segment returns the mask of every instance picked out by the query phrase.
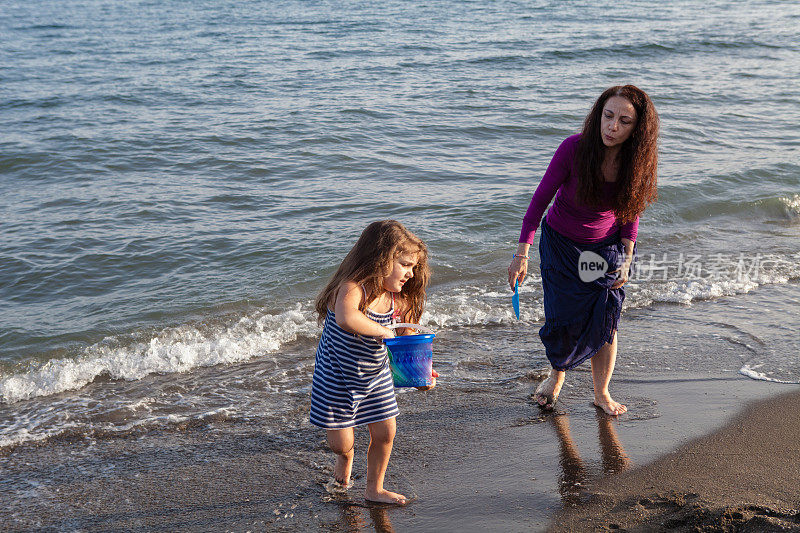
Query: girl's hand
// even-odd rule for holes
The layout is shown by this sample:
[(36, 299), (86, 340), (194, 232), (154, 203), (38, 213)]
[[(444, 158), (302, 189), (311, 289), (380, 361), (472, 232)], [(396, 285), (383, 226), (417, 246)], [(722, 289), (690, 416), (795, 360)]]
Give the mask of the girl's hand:
[(382, 329), (381, 334), (377, 337), (382, 340), (394, 338), (395, 334), (394, 330), (384, 327), (382, 327)]
[(423, 391), (427, 391), (433, 389), (436, 385), (436, 378), (440, 376), (439, 375), (436, 371), (432, 369), (432, 375), (431, 373), (432, 380), (432, 384), (428, 386), (418, 387), (417, 388), (416, 386), (417, 390)]
[(416, 331), (410, 328), (394, 328), (395, 336), (402, 336), (411, 335)]
[(527, 258), (516, 255), (512, 259), (510, 266), (508, 268), (508, 279), (511, 290), (514, 291), (516, 281), (518, 280), (520, 284), (522, 284), (527, 274), (528, 262)]

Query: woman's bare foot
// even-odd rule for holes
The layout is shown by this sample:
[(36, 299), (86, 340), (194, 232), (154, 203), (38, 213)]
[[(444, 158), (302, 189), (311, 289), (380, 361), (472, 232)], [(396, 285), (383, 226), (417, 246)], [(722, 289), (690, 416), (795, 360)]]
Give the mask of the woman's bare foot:
[(557, 400), (564, 382), (565, 372), (552, 370), (549, 376), (543, 381), (539, 385), (533, 395), (533, 400), (544, 410), (552, 410)]
[(368, 487), (365, 492), (365, 500), (372, 502), (383, 503), (401, 505), (405, 505), (408, 500), (404, 495), (386, 490), (385, 489), (371, 490)]
[(345, 489), (349, 488), (354, 454), (352, 448), (349, 453), (344, 455), (337, 455), (334, 470), (334, 480), (341, 485)]
[(595, 406), (602, 409), (608, 415), (616, 416), (627, 412), (627, 407), (613, 400), (607, 393), (606, 395), (598, 397), (596, 395), (594, 402), (593, 402)]

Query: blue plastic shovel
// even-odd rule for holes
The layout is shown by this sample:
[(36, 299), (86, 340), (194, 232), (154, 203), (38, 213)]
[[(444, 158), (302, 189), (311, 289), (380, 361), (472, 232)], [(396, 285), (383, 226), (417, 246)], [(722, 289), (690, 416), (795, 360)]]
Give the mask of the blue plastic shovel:
[(514, 293), (512, 297), (512, 305), (516, 316), (519, 321), (520, 316), (519, 297), (518, 287), (519, 285), (519, 280), (517, 279), (515, 283), (515, 289)]

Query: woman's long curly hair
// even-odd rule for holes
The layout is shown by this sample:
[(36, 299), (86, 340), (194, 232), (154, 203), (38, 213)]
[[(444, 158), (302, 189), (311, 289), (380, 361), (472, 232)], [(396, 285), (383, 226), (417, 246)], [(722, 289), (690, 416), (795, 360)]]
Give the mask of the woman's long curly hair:
[(657, 199), (657, 141), (659, 126), (659, 117), (652, 102), (646, 93), (633, 85), (613, 86), (602, 93), (585, 119), (581, 138), (579, 142), (576, 157), (576, 167), (578, 180), (577, 201), (592, 207), (598, 207), (602, 204), (604, 179), (601, 168), (606, 148), (601, 137), (601, 118), (606, 101), (613, 96), (619, 96), (628, 100), (636, 110), (637, 120), (633, 131), (628, 139), (622, 145), (619, 153), (618, 192), (610, 202), (610, 207), (622, 224), (632, 221)]
[(418, 323), (424, 308), (427, 287), (430, 277), (427, 248), (423, 241), (405, 228), (400, 222), (393, 220), (382, 220), (369, 224), (325, 287), (317, 297), (315, 304), (319, 322), (323, 321), (328, 310), (333, 308), (340, 287), (347, 281), (352, 281), (366, 288), (366, 298), (361, 302), (360, 309), (364, 313), (368, 303), (373, 301), (385, 291), (383, 283), (385, 277), (391, 274), (394, 260), (400, 255), (406, 253), (417, 255), (418, 260), (413, 269), (413, 277), (403, 284), (396, 306), (402, 303), (407, 310), (403, 318), (405, 322)]

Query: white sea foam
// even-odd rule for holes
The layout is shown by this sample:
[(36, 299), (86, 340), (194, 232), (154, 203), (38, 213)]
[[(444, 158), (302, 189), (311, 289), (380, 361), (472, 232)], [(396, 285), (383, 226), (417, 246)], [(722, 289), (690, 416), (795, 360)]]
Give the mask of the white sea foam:
[(318, 334), (319, 329), (310, 312), (301, 308), (299, 303), (295, 309), (278, 314), (258, 313), (243, 317), (230, 327), (210, 327), (204, 330), (188, 325), (164, 329), (146, 342), (111, 348), (107, 341), (88, 347), (79, 357), (50, 360), (36, 369), (0, 378), (0, 397), (4, 404), (81, 388), (104, 374), (113, 379), (138, 380), (150, 374), (184, 372), (200, 367), (246, 361), (257, 356), (278, 351), (281, 346), (302, 336), (310, 337)]
[(783, 205), (787, 215), (791, 218), (794, 219), (800, 218), (800, 194), (794, 194), (793, 196), (786, 198), (781, 198), (780, 200)]
[(747, 293), (758, 287), (759, 283), (747, 280), (737, 281), (692, 280), (679, 282), (667, 282), (663, 284), (643, 286), (635, 284), (630, 288), (641, 287), (638, 291), (633, 292), (631, 302), (625, 302), (631, 307), (645, 307), (655, 302), (689, 304), (694, 301), (702, 300)]
[(525, 284), (519, 287), (520, 299), (520, 320), (515, 317), (511, 302), (512, 293), (505, 281), (499, 280), (490, 286), (470, 285), (452, 287), (431, 297), (421, 321), (425, 325), (437, 329), (471, 326), (509, 325), (519, 323), (537, 322), (544, 319), (540, 283), (530, 279)]
[(106, 431), (116, 434), (128, 432), (143, 427), (172, 426), (191, 421), (200, 421), (212, 419), (229, 418), (233, 412), (228, 408), (220, 408), (193, 415), (181, 415), (173, 414), (140, 418), (123, 425), (103, 424), (96, 424), (90, 427), (80, 422), (61, 422), (54, 425), (47, 425), (41, 420), (32, 420), (23, 416), (21, 420), (17, 420), (13, 426), (4, 428), (0, 434), (0, 449), (15, 446), (26, 443), (39, 442), (70, 433), (71, 431), (88, 436), (92, 432)]
[(771, 255), (767, 254), (740, 260), (731, 264), (730, 270), (727, 274), (714, 277), (709, 276), (707, 271), (702, 271), (702, 276), (691, 277), (687, 276), (682, 279), (673, 280), (633, 278), (629, 285), (631, 299), (626, 301), (626, 307), (646, 307), (655, 302), (690, 304), (694, 301), (698, 301), (749, 293), (762, 285), (784, 284), (800, 276), (800, 254), (788, 255)]
[[(128, 381), (140, 380), (151, 374), (184, 373), (200, 367), (243, 362), (278, 350), (299, 338), (313, 338), (319, 335), (320, 329), (309, 301), (291, 310), (276, 314), (258, 312), (242, 317), (230, 327), (185, 325), (163, 329), (146, 341), (119, 346), (116, 339), (108, 339), (87, 348), (76, 358), (54, 359), (30, 370), (0, 378), (0, 403), (11, 403), (82, 388), (101, 376)], [(510, 303), (510, 295), (498, 290), (488, 291), (484, 288), (466, 287), (447, 294), (432, 296), (420, 323), (434, 329), (464, 326), (501, 324), (516, 321)], [(536, 321), (544, 317), (539, 304), (523, 306), (522, 321)]]
[(763, 364), (759, 364), (751, 366), (746, 364), (739, 369), (739, 373), (745, 376), (755, 380), (786, 384), (800, 384), (800, 381), (792, 380), (783, 380), (771, 377), (763, 373), (755, 370), (764, 366)]

